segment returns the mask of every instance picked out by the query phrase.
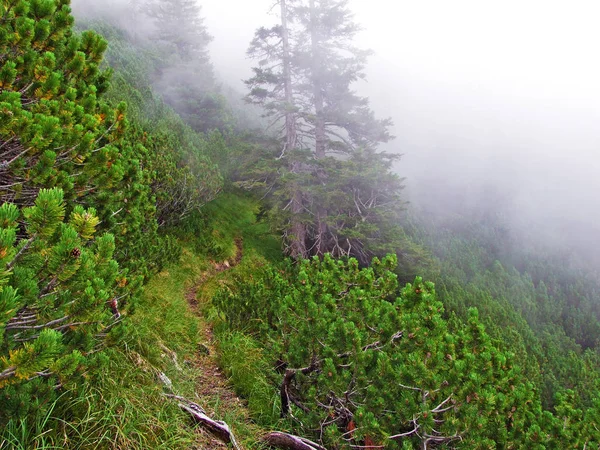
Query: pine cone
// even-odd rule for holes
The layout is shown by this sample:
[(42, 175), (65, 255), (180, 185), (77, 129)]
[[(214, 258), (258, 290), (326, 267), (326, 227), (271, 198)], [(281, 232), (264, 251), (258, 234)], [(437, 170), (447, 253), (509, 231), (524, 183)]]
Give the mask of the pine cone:
[(81, 250), (78, 248), (74, 248), (71, 252), (71, 257), (75, 259), (78, 259), (81, 255)]

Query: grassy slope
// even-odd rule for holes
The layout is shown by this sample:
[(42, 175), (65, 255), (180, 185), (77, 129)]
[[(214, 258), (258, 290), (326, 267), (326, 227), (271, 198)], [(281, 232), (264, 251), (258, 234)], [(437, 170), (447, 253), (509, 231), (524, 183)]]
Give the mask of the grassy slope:
[[(122, 341), (105, 351), (102, 357), (107, 362), (89, 373), (89, 383), (85, 390), (66, 407), (54, 411), (32, 428), (19, 423), (11, 423), (0, 439), (0, 449), (18, 448), (153, 449), (203, 449), (226, 448), (203, 430), (194, 429), (188, 416), (179, 410), (176, 403), (163, 395), (168, 391), (160, 381), (159, 374), (164, 373), (173, 384), (172, 392), (196, 402), (216, 419), (225, 420), (233, 429), (238, 440), (245, 449), (258, 448), (258, 440), (263, 431), (249, 419), (249, 408), (230, 390), (226, 378), (217, 367), (218, 362), (229, 364), (227, 372), (242, 388), (237, 390), (249, 398), (250, 410), (272, 416), (276, 413), (265, 411), (266, 384), (259, 379), (260, 351), (248, 338), (221, 331), (214, 341), (212, 330), (204, 316), (213, 314), (210, 304), (211, 292), (234, 271), (217, 273), (215, 261), (234, 260), (236, 251), (235, 238), (243, 237), (245, 257), (235, 271), (281, 257), (280, 246), (264, 223), (256, 223), (257, 202), (241, 194), (226, 193), (207, 207), (186, 232), (180, 236), (184, 249), (180, 261), (153, 277), (147, 285), (134, 314), (127, 318), (122, 326), (127, 328)], [(241, 350), (247, 355), (242, 364), (235, 357)], [(199, 300), (198, 307), (190, 306), (196, 294)]]
[(211, 306), (211, 300), (217, 288), (227, 284), (233, 277), (251, 278), (254, 271), (260, 266), (277, 262), (282, 259), (281, 244), (271, 233), (267, 223), (255, 221), (259, 204), (246, 198), (230, 194), (222, 197), (220, 201), (212, 204), (207, 212), (216, 220), (215, 234), (224, 242), (230, 242), (236, 237), (243, 237), (243, 257), (238, 265), (229, 270), (207, 280), (199, 290), (197, 296), (201, 313), (211, 321), (214, 329), (216, 349), (219, 365), (225, 372), (237, 394), (245, 399), (249, 411), (254, 421), (270, 429), (278, 429), (284, 426), (279, 420), (279, 410), (276, 406), (278, 394), (264, 376), (271, 371), (259, 345), (251, 336), (231, 330), (221, 321), (218, 312)]
[[(176, 407), (165, 400), (163, 388), (158, 380), (158, 372), (164, 372), (172, 380), (176, 391), (187, 396), (194, 393), (194, 375), (183, 361), (193, 357), (200, 339), (200, 325), (193, 313), (188, 309), (184, 294), (188, 280), (194, 279), (207, 262), (185, 250), (179, 263), (158, 274), (149, 282), (137, 307), (137, 313), (125, 319), (122, 326), (129, 329), (121, 343), (104, 351), (102, 357), (107, 363), (89, 373), (89, 383), (79, 397), (74, 399), (63, 412), (56, 410), (43, 426), (25, 430), (21, 424), (9, 424), (14, 438), (8, 438), (0, 448), (150, 448), (165, 449), (189, 447), (195, 440), (194, 434), (187, 426), (187, 420)], [(172, 361), (175, 354), (182, 370), (178, 371)]]
[[(216, 273), (214, 261), (234, 260), (236, 251), (235, 238), (242, 236), (244, 244), (244, 258), (240, 267), (262, 260), (280, 258), (280, 244), (270, 235), (267, 224), (257, 224), (255, 220), (258, 204), (248, 197), (234, 194), (223, 194), (220, 199), (205, 207), (200, 231), (211, 236), (209, 243), (198, 242), (198, 234), (187, 233), (181, 237), (185, 247), (180, 262), (154, 277), (146, 287), (144, 296), (131, 320), (133, 332), (126, 347), (115, 351), (115, 365), (102, 379), (105, 385), (98, 388), (98, 393), (109, 394), (106, 411), (117, 411), (110, 419), (115, 448), (219, 448), (220, 444), (203, 431), (193, 432), (188, 417), (163, 396), (164, 389), (158, 381), (158, 371), (164, 372), (173, 383), (173, 391), (198, 403), (214, 418), (224, 420), (232, 427), (238, 440), (246, 448), (254, 448), (262, 431), (250, 421), (247, 408), (224, 383), (224, 377), (218, 372), (211, 330), (203, 314), (210, 314), (210, 295), (215, 286), (229, 276), (228, 272)], [(251, 354), (249, 342), (241, 337), (220, 333), (219, 337), (235, 354), (245, 348)], [(200, 308), (191, 308), (189, 302), (195, 293), (198, 297)], [(253, 396), (249, 395), (251, 409), (258, 410), (252, 403)], [(224, 354), (219, 352), (221, 363)], [(252, 362), (251, 357), (244, 360)]]

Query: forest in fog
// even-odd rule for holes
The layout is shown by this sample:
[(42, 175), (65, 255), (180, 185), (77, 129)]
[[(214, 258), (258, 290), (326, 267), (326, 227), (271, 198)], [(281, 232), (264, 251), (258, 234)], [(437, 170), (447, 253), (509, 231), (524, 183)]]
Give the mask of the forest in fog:
[(600, 446), (600, 248), (597, 201), (600, 145), (600, 66), (592, 56), (600, 35), (594, 19), (600, 9), (595, 3), (523, 2), (338, 0), (2, 0), (0, 14), (0, 449), (216, 448), (313, 450), (334, 449), (591, 449)]

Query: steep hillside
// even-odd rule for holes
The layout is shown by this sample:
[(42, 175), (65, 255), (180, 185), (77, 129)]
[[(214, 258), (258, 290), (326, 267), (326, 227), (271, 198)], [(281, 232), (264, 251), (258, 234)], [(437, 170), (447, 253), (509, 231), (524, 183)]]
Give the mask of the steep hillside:
[[(401, 179), (391, 171), (393, 156), (379, 151), (377, 145), (390, 140), (388, 119), (376, 119), (367, 100), (357, 95), (352, 84), (363, 76), (367, 53), (351, 45), (357, 28), (344, 1), (281, 2), (281, 25), (257, 31), (250, 50), (259, 59), (247, 99), (265, 109), (277, 131), (243, 131), (217, 87), (206, 46), (209, 39), (195, 2), (164, 0), (172, 9), (152, 7), (133, 11), (130, 30), (120, 15), (74, 23), (68, 0), (8, 0), (0, 12), (0, 449), (89, 448), (105, 449), (190, 448), (386, 449), (469, 448), (587, 449), (600, 446), (600, 384), (598, 283), (590, 272), (544, 254), (520, 249), (496, 223), (463, 218), (449, 224), (405, 213)], [(171, 33), (178, 20), (182, 33)]]
[[(179, 258), (181, 246), (165, 227), (176, 225), (215, 196), (223, 184), (218, 170), (206, 153), (206, 139), (192, 132), (166, 108), (160, 115), (166, 126), (162, 131), (134, 117), (129, 121), (123, 99), (107, 98), (110, 74), (102, 61), (108, 43), (94, 32), (75, 33), (67, 1), (12, 1), (2, 5), (2, 75), (0, 140), (3, 151), (0, 217), (2, 273), (0, 311), (2, 334), (0, 365), (0, 420), (13, 443), (16, 435), (25, 448), (38, 427), (44, 428), (50, 415), (60, 410), (63, 418), (81, 417), (81, 406), (91, 378), (111, 366), (108, 354), (113, 345), (128, 336), (129, 322), (125, 319), (135, 311), (144, 282), (161, 267)], [(40, 439), (50, 439), (46, 431)]]

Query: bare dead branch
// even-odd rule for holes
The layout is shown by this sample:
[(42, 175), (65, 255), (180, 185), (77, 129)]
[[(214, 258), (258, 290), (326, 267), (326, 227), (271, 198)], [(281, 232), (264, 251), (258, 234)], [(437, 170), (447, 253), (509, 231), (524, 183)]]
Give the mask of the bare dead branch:
[(15, 367), (10, 367), (4, 370), (5, 371), (0, 372), (0, 380), (2, 380), (10, 378), (14, 376), (15, 376), (17, 368)]

